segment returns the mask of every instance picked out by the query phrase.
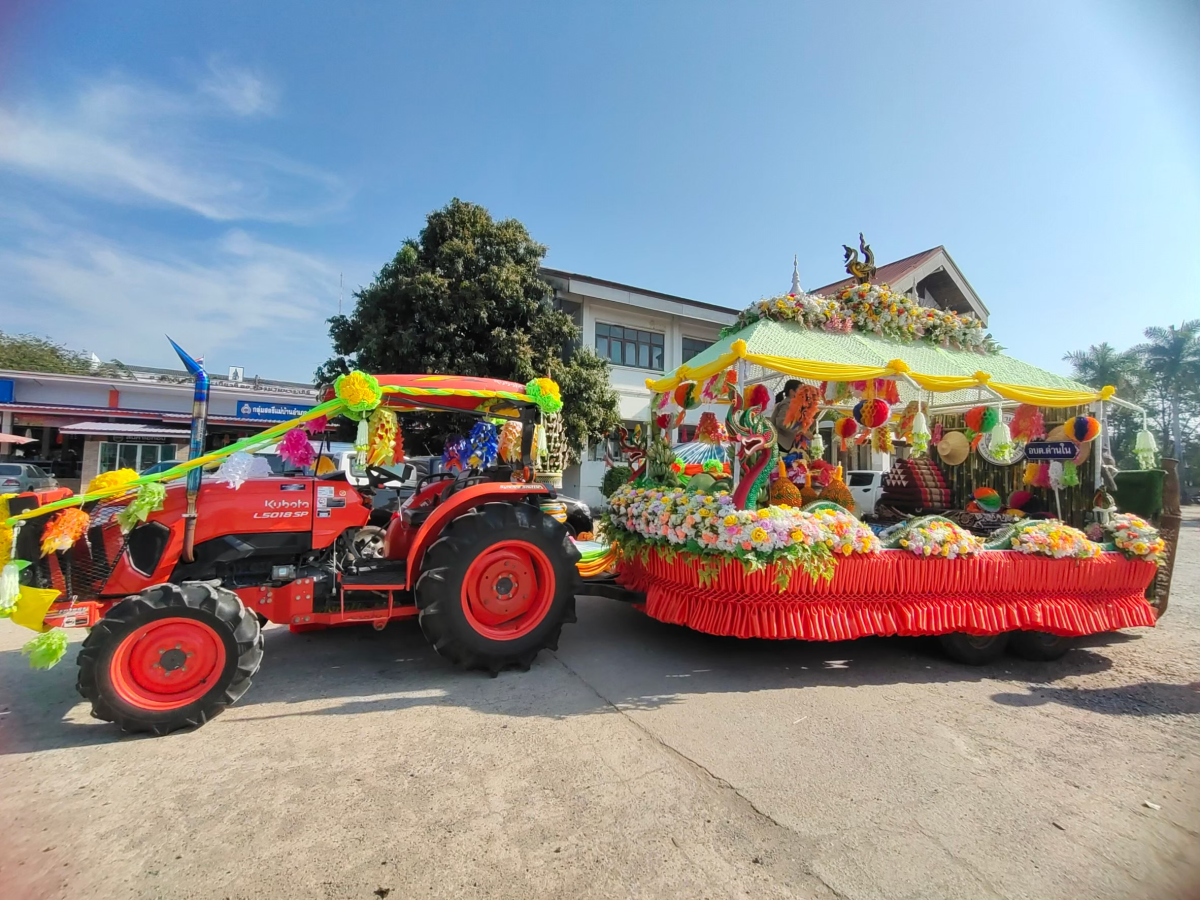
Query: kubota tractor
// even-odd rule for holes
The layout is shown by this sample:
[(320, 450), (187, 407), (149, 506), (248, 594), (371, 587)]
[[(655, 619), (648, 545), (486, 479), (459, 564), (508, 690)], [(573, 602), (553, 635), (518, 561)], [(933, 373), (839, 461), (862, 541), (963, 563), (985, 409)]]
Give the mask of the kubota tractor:
[[(45, 618), (46, 625), (91, 628), (78, 656), (78, 691), (92, 703), (93, 715), (131, 731), (165, 732), (202, 724), (243, 695), (263, 660), (262, 623), (275, 622), (298, 632), (366, 622), (380, 629), (393, 619), (414, 617), (437, 652), (460, 666), (496, 673), (508, 667), (527, 668), (542, 648), (556, 648), (562, 624), (574, 621), (578, 553), (564, 525), (541, 508), (555, 493), (530, 479), (530, 453), (538, 407), (533, 402), (480, 400), (494, 393), (523, 396), (524, 386), (492, 379), (445, 377), (436, 382), (447, 393), (432, 397), (385, 392), (383, 403), (394, 410), (433, 409), (520, 421), (522, 464), (427, 475), (387, 524), (382, 558), (366, 558), (355, 552), (354, 536), (371, 515), (371, 493), (398, 478), (391, 470), (368, 466), (369, 487), (355, 488), (340, 471), (322, 477), (254, 477), (235, 489), (209, 478), (201, 483), (190, 528), (185, 485), (171, 482), (163, 508), (124, 535), (114, 517), (124, 503), (96, 501), (87, 532), (68, 552), (47, 554), (26, 572), (27, 583), (64, 592)], [(17, 551), (26, 559), (36, 559), (41, 519), (31, 519), (19, 534)], [(380, 376), (384, 390), (429, 385), (431, 376)]]

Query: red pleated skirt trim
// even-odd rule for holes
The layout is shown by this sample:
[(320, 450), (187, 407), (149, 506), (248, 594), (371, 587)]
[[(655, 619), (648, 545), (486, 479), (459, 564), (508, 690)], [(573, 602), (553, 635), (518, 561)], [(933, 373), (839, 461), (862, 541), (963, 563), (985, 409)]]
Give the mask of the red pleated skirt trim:
[(854, 556), (838, 560), (832, 581), (815, 583), (799, 570), (784, 591), (777, 588), (774, 567), (748, 574), (738, 560), (723, 560), (710, 584), (702, 585), (697, 560), (681, 552), (672, 563), (652, 552), (646, 562), (622, 560), (619, 579), (626, 587), (646, 593), (645, 612), (654, 618), (711, 634), (753, 638), (820, 640), (846, 640), (864, 636), (931, 635), (953, 632), (991, 634), (1014, 630), (1034, 630), (1073, 636), (1155, 624), (1155, 614), (1143, 596), (1155, 573), (1155, 565), (1110, 552), (1089, 560), (1053, 559), (997, 550), (962, 559), (923, 559), (901, 550), (870, 556)]

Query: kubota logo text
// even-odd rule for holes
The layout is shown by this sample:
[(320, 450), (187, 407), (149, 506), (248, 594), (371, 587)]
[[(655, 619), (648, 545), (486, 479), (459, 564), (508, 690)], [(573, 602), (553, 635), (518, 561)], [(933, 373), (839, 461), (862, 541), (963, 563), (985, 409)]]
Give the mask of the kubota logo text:
[(310, 504), (307, 500), (286, 500), (282, 499), (274, 500), (269, 499), (264, 501), (265, 512), (256, 512), (252, 518), (259, 519), (279, 519), (308, 516)]

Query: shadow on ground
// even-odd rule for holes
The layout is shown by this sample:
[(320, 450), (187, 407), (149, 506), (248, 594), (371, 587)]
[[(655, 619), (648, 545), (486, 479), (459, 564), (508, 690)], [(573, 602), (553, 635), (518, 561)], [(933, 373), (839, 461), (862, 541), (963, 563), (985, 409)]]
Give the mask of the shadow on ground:
[[(265, 663), (231, 716), (241, 723), (297, 716), (323, 717), (408, 709), (423, 706), (459, 706), (494, 715), (557, 718), (663, 706), (695, 694), (752, 692), (811, 687), (834, 687), (852, 690), (890, 684), (939, 684), (996, 680), (1039, 689), (1035, 694), (997, 694), (996, 701), (1014, 707), (1061, 701), (1092, 692), (1049, 691), (1043, 686), (1058, 679), (1104, 671), (1113, 663), (1095, 648), (1139, 638), (1134, 634), (1094, 636), (1055, 663), (1032, 663), (1011, 658), (978, 669), (947, 661), (933, 638), (872, 638), (836, 643), (748, 640), (711, 636), (652, 620), (630, 607), (594, 597), (579, 600), (579, 623), (566, 629), (558, 653), (542, 653), (529, 673), (506, 672), (497, 677), (453, 670), (428, 646), (415, 622), (397, 622), (380, 632), (358, 627), (294, 635), (278, 625), (267, 628)], [(0, 753), (33, 752), (139, 738), (121, 735), (110, 725), (90, 721), (75, 688), (74, 648), (61, 665), (50, 672), (32, 672), (17, 650), (0, 652), (0, 680), (8, 696), (0, 700)], [(1138, 686), (1110, 691), (1114, 694), (1143, 689), (1161, 697), (1158, 705), (1196, 711), (1183, 698), (1154, 688), (1176, 689), (1172, 685)], [(1110, 703), (1105, 712), (1144, 714)]]

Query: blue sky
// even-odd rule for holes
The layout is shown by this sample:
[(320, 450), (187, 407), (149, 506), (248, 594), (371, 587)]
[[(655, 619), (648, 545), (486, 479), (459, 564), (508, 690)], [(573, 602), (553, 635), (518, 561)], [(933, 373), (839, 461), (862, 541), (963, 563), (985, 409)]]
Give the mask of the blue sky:
[(524, 221), (556, 267), (735, 307), (787, 288), (794, 253), (808, 288), (841, 278), (841, 246), (864, 230), (882, 263), (943, 243), (992, 312), (992, 332), (1017, 356), (1059, 371), (1063, 352), (1105, 340), (1128, 347), (1146, 326), (1200, 316), (1200, 12), (1187, 3), (667, 3), (162, 3), (8, 0), (0, 11), (0, 330), (36, 332), (131, 363), (172, 364), (166, 330), (219, 371), (231, 363), (268, 376), (306, 379), (330, 351), (324, 319), (337, 310), (339, 274), (348, 298), (421, 226), (426, 213), (458, 195)]

